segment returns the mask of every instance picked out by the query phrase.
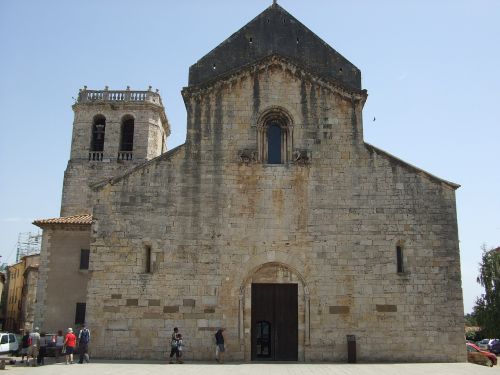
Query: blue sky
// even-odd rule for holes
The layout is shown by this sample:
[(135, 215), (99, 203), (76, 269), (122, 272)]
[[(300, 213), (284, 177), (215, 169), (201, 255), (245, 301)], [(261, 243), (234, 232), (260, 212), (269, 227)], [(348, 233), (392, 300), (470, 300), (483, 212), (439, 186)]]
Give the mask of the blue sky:
[[(186, 129), (186, 114), (180, 91), (187, 84), (188, 67), (271, 4), (271, 0), (235, 1), (224, 0), (202, 1), (130, 0), (44, 1), (2, 0), (0, 5), (0, 101), (2, 134), (0, 142), (0, 252), (3, 261), (14, 262), (17, 233), (38, 229), (30, 224), (36, 218), (56, 217), (59, 213), (63, 174), (69, 156), (73, 114), (71, 107), (80, 87), (122, 89), (130, 85), (132, 89), (147, 89), (149, 84), (160, 91), (173, 130), (168, 142), (169, 149), (184, 142)], [(465, 312), (470, 311), (481, 288), (475, 282), (483, 242), (489, 247), (500, 246), (500, 185), (499, 150), (500, 130), (497, 112), (500, 82), (500, 21), (500, 1), (425, 0), (405, 1), (388, 0), (318, 1), (280, 0), (280, 4), (361, 70), (363, 87), (368, 90), (369, 96), (364, 112), (365, 140), (435, 175), (463, 185), (457, 192), (457, 202)]]

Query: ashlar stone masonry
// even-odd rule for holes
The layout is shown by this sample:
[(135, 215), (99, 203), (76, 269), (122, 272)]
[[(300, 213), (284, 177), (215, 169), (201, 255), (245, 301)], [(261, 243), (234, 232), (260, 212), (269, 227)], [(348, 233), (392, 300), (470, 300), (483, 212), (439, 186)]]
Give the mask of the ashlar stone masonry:
[[(346, 361), (347, 355), (346, 335), (356, 335), (358, 361), (466, 361), (463, 340), (463, 310), (455, 200), (456, 184), (439, 179), (363, 141), (362, 109), (368, 95), (361, 87), (360, 71), (278, 5), (274, 4), (191, 67), (189, 85), (182, 90), (188, 116), (186, 143), (122, 171), (118, 168), (112, 177), (96, 183), (89, 180), (89, 205), (68, 193), (62, 205), (72, 214), (91, 212), (89, 277), (86, 298), (86, 319), (93, 331), (92, 352), (108, 358), (166, 358), (172, 327), (180, 327), (186, 346), (186, 360), (211, 360), (214, 355), (214, 333), (219, 326), (227, 328), (228, 360)], [(111, 99), (100, 98), (87, 104), (80, 121), (75, 121), (73, 145), (82, 144), (82, 154), (88, 152), (92, 116), (108, 110), (118, 119), (127, 113), (127, 107), (114, 107)], [(143, 124), (161, 137), (169, 132), (161, 106), (145, 112)], [(73, 176), (66, 175), (65, 187), (87, 179), (96, 161), (80, 160)], [(161, 142), (139, 135), (133, 146), (157, 149)]]

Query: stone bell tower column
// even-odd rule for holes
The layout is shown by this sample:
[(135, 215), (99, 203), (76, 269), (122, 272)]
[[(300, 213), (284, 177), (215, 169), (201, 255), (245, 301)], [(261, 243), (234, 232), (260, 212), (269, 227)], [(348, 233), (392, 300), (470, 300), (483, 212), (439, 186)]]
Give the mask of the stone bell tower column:
[(79, 93), (77, 102), (73, 105), (74, 119), (70, 158), (65, 172), (61, 205), (61, 216), (90, 214), (92, 210), (92, 192), (90, 185), (112, 177), (155, 157), (166, 151), (166, 139), (170, 133), (170, 128), (158, 89), (154, 93), (149, 86), (148, 91), (122, 90), (90, 90), (85, 86)]

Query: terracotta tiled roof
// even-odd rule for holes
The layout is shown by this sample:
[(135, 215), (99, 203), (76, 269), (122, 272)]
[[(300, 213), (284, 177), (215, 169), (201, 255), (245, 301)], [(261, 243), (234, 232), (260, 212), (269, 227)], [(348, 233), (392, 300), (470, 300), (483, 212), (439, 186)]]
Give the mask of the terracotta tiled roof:
[(48, 225), (66, 224), (75, 225), (88, 225), (92, 224), (92, 215), (88, 214), (83, 215), (79, 215), (63, 217), (56, 218), (44, 219), (35, 220), (32, 224), (42, 227)]

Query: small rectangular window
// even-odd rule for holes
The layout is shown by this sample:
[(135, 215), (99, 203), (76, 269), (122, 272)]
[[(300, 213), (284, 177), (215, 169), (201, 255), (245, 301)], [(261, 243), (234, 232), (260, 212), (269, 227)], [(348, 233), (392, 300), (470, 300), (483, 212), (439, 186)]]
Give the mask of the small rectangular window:
[(403, 257), (402, 250), (401, 246), (397, 246), (396, 248), (397, 266), (397, 271), (398, 273), (402, 273), (404, 272), (403, 261)]
[(83, 270), (88, 270), (89, 268), (89, 262), (90, 250), (88, 249), (81, 249), (80, 258), (80, 269)]
[(76, 303), (75, 322), (75, 324), (84, 324), (85, 322), (86, 307), (86, 303)]
[(145, 251), (145, 273), (151, 273), (151, 248), (150, 246), (146, 246)]

